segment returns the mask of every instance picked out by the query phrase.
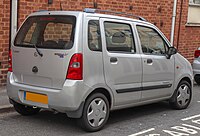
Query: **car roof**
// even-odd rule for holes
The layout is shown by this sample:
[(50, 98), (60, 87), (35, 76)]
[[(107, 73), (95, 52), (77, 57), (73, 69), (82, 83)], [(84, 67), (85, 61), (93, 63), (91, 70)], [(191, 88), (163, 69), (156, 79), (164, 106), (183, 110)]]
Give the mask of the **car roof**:
[[(123, 20), (135, 22), (145, 24), (152, 25), (154, 25), (146, 21), (138, 20), (140, 19), (135, 19), (127, 17), (112, 15), (110, 15), (114, 13), (108, 14), (92, 13), (88, 13), (81, 11), (51, 11), (41, 10), (36, 12), (35, 12), (29, 15), (29, 16), (33, 16), (48, 15), (73, 15), (77, 16), (85, 14), (87, 16), (94, 17), (107, 18), (114, 19)], [(124, 16), (126, 16), (125, 14)]]

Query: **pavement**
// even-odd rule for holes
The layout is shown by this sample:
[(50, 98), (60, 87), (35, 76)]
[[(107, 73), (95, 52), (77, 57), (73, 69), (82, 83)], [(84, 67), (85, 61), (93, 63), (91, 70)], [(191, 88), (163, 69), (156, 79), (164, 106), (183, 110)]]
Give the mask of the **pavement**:
[(9, 103), (9, 101), (6, 90), (6, 87), (0, 87), (0, 113), (8, 112), (13, 110), (13, 106)]

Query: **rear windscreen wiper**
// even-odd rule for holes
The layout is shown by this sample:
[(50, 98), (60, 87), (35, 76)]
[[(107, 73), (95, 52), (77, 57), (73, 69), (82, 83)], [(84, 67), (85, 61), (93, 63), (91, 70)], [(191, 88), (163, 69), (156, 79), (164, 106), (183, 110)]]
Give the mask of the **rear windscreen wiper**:
[(37, 44), (33, 44), (33, 45), (35, 48), (40, 57), (43, 57), (43, 55), (40, 51), (36, 45)]
[(42, 57), (43, 57), (43, 55), (36, 45), (36, 44), (31, 43), (27, 42), (20, 44), (16, 44), (16, 45), (24, 47), (32, 47), (33, 46), (36, 50), (39, 56)]

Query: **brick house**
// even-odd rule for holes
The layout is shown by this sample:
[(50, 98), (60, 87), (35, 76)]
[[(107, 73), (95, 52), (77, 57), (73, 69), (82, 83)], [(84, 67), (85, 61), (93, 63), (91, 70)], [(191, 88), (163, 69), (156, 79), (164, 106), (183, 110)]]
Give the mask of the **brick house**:
[[(1, 0), (0, 3), (0, 86), (6, 85), (6, 77), (8, 66), (8, 54), (10, 42), (14, 32), (21, 24), (27, 16), (29, 14), (35, 11), (42, 10), (60, 10), (62, 5), (62, 10), (82, 10), (87, 7), (93, 8), (96, 7), (102, 9), (132, 13), (142, 16), (150, 22), (154, 24), (158, 27), (164, 32), (168, 39), (172, 38), (171, 37), (172, 19), (173, 12), (173, 8), (176, 7), (175, 25), (174, 35), (173, 39), (174, 46), (176, 46), (181, 54), (185, 56), (188, 60), (193, 61), (193, 53), (196, 48), (200, 46), (200, 0), (153, 0), (149, 1), (143, 0), (9, 0)], [(18, 24), (17, 27), (13, 25), (13, 23)], [(178, 3), (175, 7), (173, 3)], [(16, 21), (13, 20), (16, 18)]]

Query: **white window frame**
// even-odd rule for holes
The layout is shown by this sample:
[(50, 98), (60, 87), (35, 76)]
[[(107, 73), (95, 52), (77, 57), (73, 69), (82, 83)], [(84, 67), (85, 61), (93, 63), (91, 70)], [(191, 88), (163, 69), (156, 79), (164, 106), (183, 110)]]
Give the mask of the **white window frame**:
[(195, 3), (195, 0), (189, 0), (189, 5), (193, 5), (200, 6), (200, 3)]
[(188, 18), (187, 21), (186, 26), (200, 26), (200, 20), (199, 16), (200, 8), (200, 2), (199, 4), (195, 3), (195, 0), (189, 0), (188, 14)]

